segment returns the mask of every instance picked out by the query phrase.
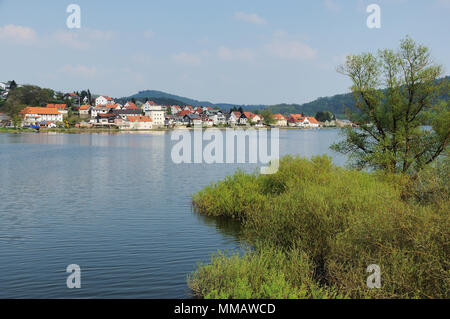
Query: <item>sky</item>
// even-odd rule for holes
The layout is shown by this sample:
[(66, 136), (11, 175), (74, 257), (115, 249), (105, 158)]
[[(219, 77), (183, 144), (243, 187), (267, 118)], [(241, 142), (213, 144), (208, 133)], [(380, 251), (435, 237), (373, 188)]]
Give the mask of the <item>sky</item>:
[[(14, 80), (21, 84), (32, 84), (65, 92), (88, 89), (93, 93), (119, 97), (126, 96), (148, 89), (161, 91), (215, 103), (250, 104), (303, 103), (322, 97), (348, 92), (350, 81), (336, 71), (336, 67), (344, 61), (346, 55), (377, 51), (383, 48), (397, 48), (401, 39), (408, 35), (418, 42), (430, 47), (435, 62), (444, 65), (445, 74), (450, 74), (450, 0), (316, 0), (312, 1), (292, 0), (188, 0), (113, 1), (99, 0), (44, 0), (38, 1), (0, 0), (0, 81)], [(381, 10), (381, 28), (368, 28), (366, 21), (369, 15), (366, 11), (369, 4), (378, 4)], [(71, 13), (66, 11), (70, 4), (79, 4), (81, 27), (69, 29), (66, 22)]]

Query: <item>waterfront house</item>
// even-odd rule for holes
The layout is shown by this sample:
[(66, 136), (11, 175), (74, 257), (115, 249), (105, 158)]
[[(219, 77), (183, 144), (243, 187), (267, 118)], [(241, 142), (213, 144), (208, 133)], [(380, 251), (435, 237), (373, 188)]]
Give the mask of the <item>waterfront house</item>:
[(155, 127), (164, 127), (165, 123), (165, 112), (162, 108), (161, 106), (155, 107), (151, 106), (151, 108), (146, 110), (145, 113), (145, 115), (150, 117), (152, 119), (154, 128)]
[(111, 127), (116, 126), (121, 127), (123, 122), (122, 118), (118, 115), (111, 112), (107, 112), (109, 113), (98, 113), (95, 119), (96, 120), (91, 120), (91, 122), (94, 126)]
[(279, 113), (273, 115), (274, 125), (277, 126), (283, 127), (287, 126), (287, 118), (283, 115)]
[(305, 117), (301, 114), (290, 114), (289, 118), (288, 119), (288, 125), (292, 127), (304, 127), (305, 123)]
[(259, 115), (255, 114), (251, 112), (244, 112), (241, 115), (240, 119), (239, 117), (239, 124), (243, 125), (254, 124), (259, 124), (259, 126), (262, 126), (262, 117)]
[(307, 117), (307, 119), (309, 123), (309, 125), (308, 126), (312, 128), (317, 128), (321, 125), (320, 124), (316, 119), (315, 117)]
[(184, 121), (187, 125), (192, 126), (202, 125), (202, 121), (201, 117), (197, 114), (190, 113), (184, 116)]
[(227, 120), (229, 125), (235, 125), (239, 123), (239, 120), (241, 116), (241, 113), (236, 111), (234, 112), (230, 112), (230, 113)]
[(137, 130), (141, 130), (152, 129), (152, 119), (148, 116), (128, 116), (129, 128), (130, 129)]
[(118, 109), (120, 110), (114, 109), (112, 109), (108, 112), (119, 116), (124, 120), (128, 120), (128, 117), (131, 116), (142, 116), (142, 113), (140, 109)]
[(20, 112), (23, 120), (23, 125), (27, 126), (32, 125), (40, 125), (38, 124), (47, 125), (51, 123), (63, 122), (63, 116), (56, 108), (38, 107), (27, 107)]
[(65, 104), (47, 104), (47, 108), (55, 108), (57, 109), (59, 113), (63, 114), (63, 116), (68, 114), (67, 105)]

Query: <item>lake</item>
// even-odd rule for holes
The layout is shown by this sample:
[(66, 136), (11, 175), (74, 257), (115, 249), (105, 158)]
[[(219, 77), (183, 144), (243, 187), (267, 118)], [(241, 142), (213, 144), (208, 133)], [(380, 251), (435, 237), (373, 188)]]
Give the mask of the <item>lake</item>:
[[(137, 134), (126, 133), (116, 134), (0, 134), (0, 298), (189, 298), (190, 294), (185, 277), (195, 269), (198, 262), (208, 262), (212, 253), (218, 250), (241, 250), (246, 245), (239, 240), (239, 228), (236, 223), (199, 216), (191, 211), (191, 195), (205, 186), (233, 173), (238, 167), (250, 172), (256, 169), (256, 164), (174, 164), (171, 158), (172, 141), (170, 132), (148, 132)], [(346, 159), (328, 150), (329, 145), (338, 139), (338, 130), (334, 129), (316, 130), (280, 130), (280, 155), (297, 154), (308, 157), (325, 153), (331, 155), (335, 164), (344, 165)], [(81, 268), (81, 289), (68, 289), (66, 267), (70, 264), (78, 264)]]

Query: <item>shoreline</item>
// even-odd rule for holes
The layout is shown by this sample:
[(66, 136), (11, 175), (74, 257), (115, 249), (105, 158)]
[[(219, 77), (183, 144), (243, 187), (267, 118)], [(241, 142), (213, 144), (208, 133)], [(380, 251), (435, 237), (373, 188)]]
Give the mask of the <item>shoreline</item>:
[[(85, 134), (108, 133), (114, 134), (123, 133), (141, 133), (162, 132), (166, 132), (177, 130), (193, 130), (196, 128), (190, 127), (180, 127), (178, 128), (162, 128), (143, 130), (123, 130), (117, 129), (95, 128), (64, 128), (40, 129), (38, 132), (36, 129), (24, 128), (19, 129), (9, 128), (0, 128), (0, 133), (12, 133), (16, 134), (29, 133), (49, 133), (72, 134)], [(274, 127), (283, 130), (311, 130), (334, 129), (339, 129), (339, 127), (328, 127), (312, 128), (290, 127)], [(253, 128), (257, 130), (265, 128), (270, 130), (272, 127), (258, 127), (258, 128), (242, 126), (243, 127), (206, 127), (202, 128), (203, 130), (210, 129), (224, 130), (229, 129), (244, 129)]]

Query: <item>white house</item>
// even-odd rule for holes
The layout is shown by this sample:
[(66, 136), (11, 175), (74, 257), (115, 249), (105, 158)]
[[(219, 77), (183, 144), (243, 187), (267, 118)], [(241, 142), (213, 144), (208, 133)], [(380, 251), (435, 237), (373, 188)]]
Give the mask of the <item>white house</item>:
[(283, 127), (287, 126), (287, 118), (283, 115), (279, 113), (273, 115), (274, 125), (277, 126)]
[(26, 125), (46, 124), (50, 123), (63, 122), (63, 114), (59, 113), (57, 108), (37, 107), (27, 107), (21, 111), (21, 113), (23, 120), (23, 124)]
[(151, 104), (147, 102), (144, 106), (143, 109), (145, 113), (145, 115), (151, 117), (152, 121), (154, 127), (164, 127), (165, 123), (165, 111), (161, 108), (163, 107), (153, 104)]
[(96, 98), (95, 102), (96, 106), (101, 106), (111, 104), (115, 104), (114, 100), (110, 97), (106, 96), (100, 96)]
[(151, 101), (148, 101), (143, 105), (142, 109), (144, 112), (151, 111), (159, 111), (163, 110), (163, 107), (161, 105), (157, 105), (155, 102)]
[(228, 124), (230, 125), (234, 125), (239, 123), (239, 120), (241, 116), (241, 113), (236, 111), (237, 112), (231, 112), (228, 118)]
[(152, 129), (153, 127), (152, 119), (148, 116), (128, 116), (128, 129), (141, 130)]

